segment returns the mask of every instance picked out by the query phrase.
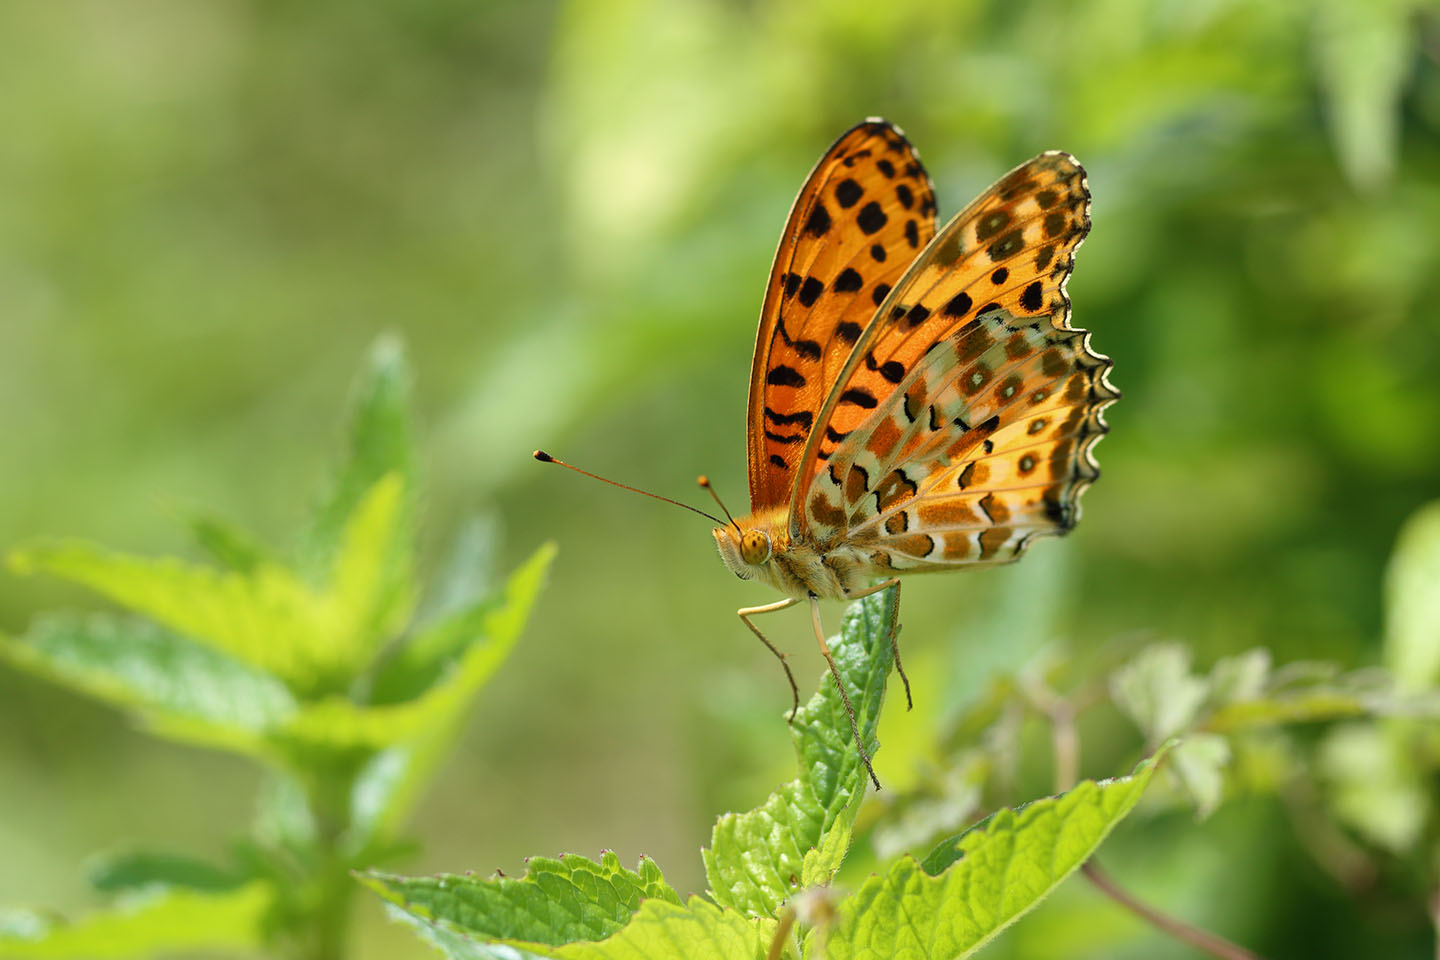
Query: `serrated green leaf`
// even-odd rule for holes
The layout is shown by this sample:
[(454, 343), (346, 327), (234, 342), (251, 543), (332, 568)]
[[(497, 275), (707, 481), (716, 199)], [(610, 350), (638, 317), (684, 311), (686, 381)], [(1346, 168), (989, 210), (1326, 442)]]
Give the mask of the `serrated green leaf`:
[[(399, 474), (408, 498), (416, 491), (415, 463), (410, 415), (410, 377), (403, 344), (396, 336), (384, 335), (376, 340), (353, 387), (347, 430), (345, 459), (328, 496), (319, 505), (302, 548), (305, 569), (321, 576), (330, 571), (345, 529), (363, 497), (387, 474)], [(408, 502), (400, 526), (406, 530), (413, 530), (412, 507)]]
[(1149, 646), (1112, 674), (1109, 687), (1115, 703), (1146, 734), (1147, 742), (1153, 746), (1187, 729), (1194, 721), (1209, 692), (1207, 681), (1190, 673), (1191, 654), (1187, 647), (1177, 643), (1160, 643)]
[(636, 872), (624, 869), (615, 853), (606, 851), (598, 863), (578, 855), (529, 859), (524, 878), (453, 876), (406, 878), (374, 871), (358, 878), (360, 882), (401, 910), (434, 925), (477, 939), (555, 946), (582, 940), (601, 940), (621, 930), (634, 917), (643, 900), (657, 898), (679, 906), (680, 898), (663, 879), (655, 863), (643, 857)]
[(749, 919), (737, 911), (719, 907), (693, 896), (684, 906), (657, 899), (644, 901), (636, 916), (617, 934), (599, 943), (573, 943), (554, 951), (552, 955), (561, 960), (702, 960), (763, 960), (774, 933), (775, 921)]
[(148, 558), (118, 553), (83, 541), (49, 541), (14, 550), (9, 563), (19, 573), (43, 572), (79, 583), (196, 641), (303, 687), (314, 681), (318, 667), (311, 657), (316, 638), (330, 636), (337, 625), (331, 605), (282, 567), (261, 563), (245, 575), (189, 564), (174, 558)]
[(1387, 570), (1385, 579), (1386, 621), (1384, 657), (1400, 692), (1418, 693), (1440, 685), (1440, 503), (1433, 503), (1411, 516), (1402, 529)]
[[(1113, 827), (1131, 811), (1149, 782), (1161, 752), (1139, 764), (1131, 776), (1105, 781), (1085, 781), (1060, 796), (1036, 801), (1017, 810), (1003, 809), (979, 826), (940, 846), (926, 861), (939, 872), (930, 875), (913, 857), (903, 857), (883, 876), (873, 876), (838, 906), (838, 920), (825, 939), (826, 960), (951, 960), (969, 956), (1038, 903), (1091, 856)], [(817, 933), (807, 940), (807, 957), (816, 956)]]
[(165, 953), (255, 949), (262, 945), (262, 925), (274, 893), (269, 884), (256, 882), (224, 893), (205, 893), (175, 888), (152, 888), (142, 894), (126, 898), (108, 910), (94, 912), (70, 924), (36, 916), (28, 925), (11, 919), (0, 925), (0, 958), (86, 957), (91, 958), (147, 957)]
[(124, 890), (152, 886), (178, 887), (205, 892), (232, 890), (244, 884), (248, 879), (233, 870), (197, 858), (179, 854), (150, 851), (122, 851), (101, 855), (92, 859), (86, 870), (90, 885), (99, 891), (112, 893)]
[[(797, 714), (791, 732), (799, 760), (800, 776), (777, 790), (759, 807), (746, 813), (723, 815), (717, 822), (703, 859), (715, 902), (754, 916), (771, 917), (792, 894), (806, 887), (829, 883), (849, 843), (850, 831), (868, 780), (858, 755), (844, 706), (828, 673), (822, 677), (819, 691)], [(839, 637), (829, 642), (855, 710), (861, 735), (873, 757), (878, 745), (874, 735), (892, 662), (889, 629), (895, 598), (893, 588), (855, 602), (847, 609)]]
[(1210, 733), (1195, 733), (1186, 736), (1171, 752), (1171, 767), (1195, 804), (1197, 820), (1208, 818), (1219, 805), (1223, 795), (1224, 783), (1224, 769), (1232, 757), (1229, 742), (1225, 737)]
[(0, 634), (0, 656), (13, 665), (116, 706), (135, 710), (140, 718), (158, 732), (165, 733), (172, 727), (187, 726), (192, 733), (181, 738), (249, 750), (257, 749), (259, 736), (295, 714), (298, 706), (292, 694), (278, 680), (220, 652), (188, 642), (151, 623), (136, 619), (99, 614), (81, 615), (38, 616), (23, 638), (13, 639)]
[(603, 942), (581, 941), (558, 947), (514, 941), (494, 941), (465, 935), (442, 921), (426, 919), (389, 904), (390, 915), (415, 927), (421, 936), (453, 960), (531, 960), (536, 957), (567, 960), (762, 960), (775, 927), (773, 921), (752, 921), (733, 911), (719, 908), (694, 896), (683, 906), (664, 899), (645, 899), (632, 921), (616, 934)]

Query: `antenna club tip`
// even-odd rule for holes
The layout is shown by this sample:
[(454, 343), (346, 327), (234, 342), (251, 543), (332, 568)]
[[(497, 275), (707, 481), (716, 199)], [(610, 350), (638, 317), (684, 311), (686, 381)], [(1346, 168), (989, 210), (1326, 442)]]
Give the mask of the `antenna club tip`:
[(541, 450), (536, 450), (532, 453), (535, 460), (542, 462), (554, 462), (554, 458), (547, 453)]
[(707, 475), (702, 474), (696, 479), (699, 486), (706, 488), (710, 487), (710, 482)]

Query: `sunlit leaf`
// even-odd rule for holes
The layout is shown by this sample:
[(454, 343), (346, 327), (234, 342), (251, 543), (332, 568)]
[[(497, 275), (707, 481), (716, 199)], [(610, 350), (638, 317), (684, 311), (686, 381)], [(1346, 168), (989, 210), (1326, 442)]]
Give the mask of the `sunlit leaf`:
[(84, 615), (50, 615), (37, 618), (23, 638), (13, 639), (0, 635), (0, 656), (15, 666), (121, 708), (130, 709), (161, 733), (171, 725), (185, 725), (191, 732), (182, 739), (206, 741), (254, 750), (263, 733), (294, 715), (298, 706), (292, 694), (277, 679), (218, 651), (191, 643), (147, 621), (99, 614)]
[(114, 552), (84, 541), (47, 541), (14, 550), (9, 557), (12, 568), (21, 573), (42, 572), (79, 583), (196, 641), (303, 687), (331, 666), (314, 662), (315, 638), (327, 636), (336, 625), (328, 603), (284, 568), (264, 563), (243, 574), (189, 564), (174, 558), (148, 558)]
[(1402, 529), (1386, 574), (1386, 615), (1385, 658), (1400, 692), (1419, 692), (1440, 685), (1440, 503), (1434, 503), (1413, 515)]
[(360, 499), (345, 526), (329, 584), (330, 598), (335, 605), (339, 626), (331, 641), (337, 648), (332, 659), (364, 663), (379, 643), (398, 631), (412, 609), (414, 588), (412, 580), (411, 532), (406, 525), (410, 519), (404, 503), (407, 493), (402, 475), (393, 471), (380, 478)]
[(1432, 807), (1423, 782), (1423, 775), (1406, 755), (1400, 739), (1377, 724), (1355, 723), (1338, 727), (1327, 735), (1320, 752), (1321, 774), (1330, 784), (1329, 800), (1336, 816), (1371, 841), (1402, 856), (1413, 852)]
[[(851, 827), (868, 782), (840, 696), (828, 674), (821, 678), (820, 690), (797, 714), (791, 731), (799, 759), (800, 776), (781, 787), (759, 807), (746, 813), (730, 813), (719, 818), (704, 856), (707, 876), (716, 903), (756, 916), (773, 917), (782, 903), (802, 888), (829, 883), (848, 845)], [(875, 732), (892, 659), (888, 633), (895, 592), (888, 590), (856, 602), (846, 612), (839, 637), (830, 644), (856, 713), (857, 723), (872, 755), (877, 747)]]
[(70, 923), (39, 917), (25, 923), (16, 915), (0, 920), (0, 958), (128, 958), (180, 952), (191, 954), (219, 950), (252, 950), (262, 946), (263, 920), (274, 895), (269, 884), (256, 882), (227, 892), (206, 893), (178, 888), (153, 888), (122, 899), (112, 909), (96, 911)]
[(1324, 0), (1315, 6), (1315, 49), (1321, 89), (1324, 93), (1331, 135), (1345, 173), (1355, 185), (1374, 189), (1392, 175), (1399, 144), (1400, 103), (1413, 45), (1411, 23), (1419, 6), (1406, 0)]
[[(1016, 810), (1002, 809), (980, 825), (941, 845), (922, 864), (908, 855), (895, 862), (883, 876), (873, 876), (838, 905), (839, 919), (826, 938), (824, 954), (830, 960), (939, 960), (968, 957), (1038, 903), (1091, 856), (1111, 830), (1133, 809), (1153, 774), (1159, 755), (1143, 761), (1130, 776), (1104, 781), (1085, 781), (1058, 797), (1041, 799)], [(806, 956), (816, 956), (814, 933)]]
[(617, 932), (632, 919), (644, 899), (657, 898), (678, 906), (681, 900), (665, 881), (654, 862), (643, 857), (636, 872), (625, 869), (613, 852), (605, 852), (598, 863), (578, 855), (528, 859), (526, 874), (521, 878), (441, 875), (430, 877), (406, 878), (374, 871), (359, 878), (361, 882), (396, 907), (417, 918), (476, 939), (515, 941), (556, 946), (579, 940), (601, 940)]
[[(353, 387), (344, 461), (330, 493), (317, 509), (302, 549), (307, 568), (320, 577), (329, 571), (345, 531), (362, 499), (387, 474), (398, 474), (408, 502), (397, 527), (408, 534), (413, 528), (412, 505), (408, 500), (416, 492), (415, 461), (410, 413), (410, 375), (403, 345), (397, 337), (388, 335), (377, 338)], [(407, 553), (412, 547), (407, 542), (403, 548)]]
[[(543, 545), (510, 576), (496, 596), (477, 603), (473, 617), (468, 610), (454, 615), (468, 626), (455, 648), (446, 645), (443, 652), (458, 651), (451, 665), (423, 693), (408, 703), (368, 708), (395, 723), (395, 730), (410, 730), (409, 740), (392, 739), (394, 732), (379, 728), (377, 738), (386, 749), (373, 756), (352, 787), (352, 812), (356, 840), (388, 835), (405, 819), (436, 764), (453, 743), (472, 699), (507, 658), (522, 633), (544, 583), (556, 551), (553, 544)], [(332, 743), (333, 732), (318, 724), (321, 742)], [(361, 721), (355, 729), (367, 726)]]

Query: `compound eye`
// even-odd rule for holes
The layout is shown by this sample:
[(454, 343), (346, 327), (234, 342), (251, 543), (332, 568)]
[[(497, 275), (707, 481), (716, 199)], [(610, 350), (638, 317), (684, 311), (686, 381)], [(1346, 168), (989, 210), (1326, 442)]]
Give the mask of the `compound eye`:
[(771, 544), (767, 535), (759, 531), (748, 531), (741, 538), (741, 555), (745, 562), (752, 565), (762, 564), (769, 559), (771, 552)]

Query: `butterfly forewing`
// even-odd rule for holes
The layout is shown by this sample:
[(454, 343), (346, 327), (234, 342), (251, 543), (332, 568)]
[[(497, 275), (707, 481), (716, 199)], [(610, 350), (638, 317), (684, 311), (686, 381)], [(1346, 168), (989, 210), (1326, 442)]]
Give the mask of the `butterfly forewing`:
[(845, 132), (823, 156), (799, 193), (781, 238), (764, 301), (751, 374), (748, 423), (748, 463), (752, 511), (789, 504), (801, 459), (819, 410), (877, 308), (934, 234), (935, 201), (932, 185), (912, 147), (891, 123), (871, 119)]
[(1088, 230), (1088, 194), (1082, 169), (1067, 155), (1047, 152), (1010, 172), (949, 223), (899, 281), (857, 344), (821, 409), (791, 505), (791, 530), (824, 545), (846, 544), (868, 552), (877, 573), (1013, 559), (1033, 535), (1064, 532), (1076, 521), (1079, 495), (1098, 473), (1089, 450), (1106, 428), (1100, 411), (1119, 396), (1106, 379), (1110, 361), (1088, 350), (1088, 333), (1070, 328), (1066, 285), (1076, 249)]

